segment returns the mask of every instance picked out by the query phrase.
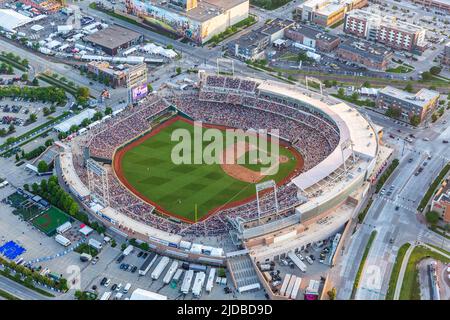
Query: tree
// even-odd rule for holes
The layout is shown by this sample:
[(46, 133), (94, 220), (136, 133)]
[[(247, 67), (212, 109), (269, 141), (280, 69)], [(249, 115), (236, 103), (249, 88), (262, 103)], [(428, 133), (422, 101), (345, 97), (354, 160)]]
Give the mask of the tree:
[(343, 97), (345, 96), (345, 92), (344, 88), (339, 88), (338, 92), (337, 93), (339, 97)]
[(77, 203), (76, 202), (72, 202), (71, 206), (70, 204), (69, 213), (70, 215), (74, 216), (78, 213), (79, 209), (79, 207)]
[(437, 75), (441, 72), (442, 68), (438, 66), (434, 66), (430, 68), (429, 72), (433, 75)]
[(414, 126), (418, 126), (420, 123), (420, 117), (417, 115), (413, 115), (410, 119), (410, 124)]
[(41, 160), (38, 164), (38, 172), (42, 173), (44, 172), (48, 172), (49, 169), (47, 163), (45, 161)]
[(365, 81), (362, 86), (362, 87), (369, 88), (371, 87), (371, 84), (367, 81)]
[(421, 76), (422, 76), (422, 80), (427, 81), (432, 79), (432, 75), (431, 73), (426, 71), (427, 72), (423, 72)]
[(404, 90), (411, 93), (414, 91), (413, 87), (411, 83), (409, 83), (405, 86)]
[(20, 159), (20, 157), (18, 153), (17, 154), (16, 152), (15, 157), (17, 163)]
[(34, 86), (38, 86), (39, 84), (39, 82), (37, 78), (34, 78), (32, 81), (32, 85)]
[(330, 300), (335, 300), (337, 293), (337, 291), (335, 287), (332, 288), (332, 289), (327, 292), (327, 294)]
[(100, 120), (103, 116), (102, 112), (100, 111), (98, 111), (93, 115), (92, 120), (95, 121)]
[(106, 107), (104, 113), (106, 114), (104, 115), (108, 115), (112, 114), (113, 111), (111, 107)]
[(435, 211), (428, 211), (425, 216), (428, 223), (432, 225), (436, 225), (439, 220), (439, 213)]
[(28, 81), (28, 73), (23, 73), (21, 77), (21, 80), (25, 82), (26, 81)]
[(391, 107), (389, 107), (385, 114), (389, 117), (394, 118), (399, 118), (401, 114), (401, 113), (400, 109)]
[(177, 75), (181, 74), (182, 70), (181, 67), (177, 67), (176, 70)]
[(31, 123), (35, 122), (37, 119), (37, 115), (32, 113), (33, 114), (30, 114), (28, 121)]
[(153, 88), (151, 84), (149, 82), (147, 85), (148, 92), (153, 92)]
[(121, 246), (121, 251), (123, 251), (127, 248), (127, 244), (126, 243), (122, 243)]

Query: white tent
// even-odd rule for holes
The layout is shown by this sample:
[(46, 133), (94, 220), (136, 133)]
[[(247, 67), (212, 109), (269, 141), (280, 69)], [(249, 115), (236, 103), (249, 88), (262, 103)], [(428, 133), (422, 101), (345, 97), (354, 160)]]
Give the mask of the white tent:
[(40, 31), (44, 29), (44, 27), (38, 24), (34, 24), (36, 25), (31, 26), (30, 30), (31, 28), (31, 30), (36, 32)]
[(86, 118), (87, 118), (91, 119), (94, 115), (96, 111), (93, 109), (85, 109), (85, 110), (78, 114), (74, 116), (55, 126), (54, 129), (59, 132), (66, 132), (70, 130), (71, 126), (76, 125), (80, 125), (82, 121)]
[(83, 228), (79, 229), (79, 232), (83, 234), (84, 236), (88, 236), (89, 234), (93, 232), (93, 229), (86, 225)]
[(1, 27), (7, 31), (11, 32), (15, 29), (32, 21), (34, 20), (30, 18), (15, 11), (11, 9), (0, 9), (0, 27)]

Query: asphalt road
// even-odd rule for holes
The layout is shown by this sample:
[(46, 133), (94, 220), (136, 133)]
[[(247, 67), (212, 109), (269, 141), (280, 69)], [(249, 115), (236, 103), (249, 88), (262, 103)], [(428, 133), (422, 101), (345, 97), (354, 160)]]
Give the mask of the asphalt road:
[(17, 297), (22, 300), (50, 300), (51, 298), (42, 295), (9, 279), (2, 276), (0, 276), (0, 289), (1, 289)]
[[(352, 236), (349, 244), (335, 271), (339, 273), (337, 279), (338, 299), (350, 299), (353, 284), (360, 261), (370, 234), (373, 230), (377, 230), (377, 235), (373, 243), (366, 260), (365, 266), (361, 275), (359, 288), (356, 293), (355, 299), (366, 300), (377, 300), (385, 298), (392, 269), (399, 247), (405, 243), (418, 241), (435, 245), (450, 251), (450, 241), (435, 233), (430, 231), (422, 222), (421, 216), (416, 211), (418, 205), (426, 190), (444, 166), (450, 159), (450, 150), (441, 140), (450, 138), (450, 128), (438, 123), (433, 128), (423, 129), (416, 129), (417, 140), (412, 144), (406, 144), (404, 149), (404, 140), (386, 139), (385, 143), (392, 144), (397, 150), (394, 156), (400, 159), (400, 165), (384, 185), (387, 190), (392, 184), (394, 188), (391, 196), (376, 195), (363, 224)], [(420, 165), (427, 161), (427, 165), (419, 176), (413, 175)], [(426, 136), (432, 136), (429, 142), (421, 140)], [(433, 159), (427, 160), (427, 154), (431, 154)], [(411, 163), (407, 162), (410, 158), (414, 159)]]

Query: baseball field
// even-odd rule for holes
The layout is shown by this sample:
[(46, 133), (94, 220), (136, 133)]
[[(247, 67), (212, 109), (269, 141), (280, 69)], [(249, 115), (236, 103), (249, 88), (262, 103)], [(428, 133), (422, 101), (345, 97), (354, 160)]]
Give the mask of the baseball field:
[(46, 211), (41, 215), (32, 220), (33, 225), (43, 232), (48, 235), (53, 235), (58, 227), (71, 219), (63, 212), (57, 208), (52, 206)]
[[(177, 145), (179, 141), (171, 141), (172, 132), (177, 129), (184, 129), (189, 132), (192, 140), (191, 145), (194, 146), (194, 126), (192, 122), (181, 117), (175, 117), (158, 126), (146, 135), (118, 150), (115, 154), (113, 164), (116, 175), (129, 190), (145, 201), (152, 204), (161, 212), (189, 222), (199, 221), (221, 209), (249, 201), (255, 197), (255, 183), (273, 179), (279, 184), (283, 183), (301, 169), (303, 165), (303, 160), (300, 154), (293, 149), (279, 144), (279, 169), (275, 175), (261, 175), (259, 170), (263, 164), (232, 164), (228, 165), (216, 164), (175, 164), (171, 157), (173, 148)], [(247, 158), (249, 151), (255, 148), (247, 145), (240, 158)], [(232, 148), (234, 143), (224, 140), (223, 149)], [(208, 126), (220, 129), (225, 137), (225, 127)], [(269, 139), (268, 146), (268, 153), (274, 147)], [(203, 150), (210, 142), (202, 142)], [(190, 149), (193, 160), (194, 147)], [(221, 153), (213, 156), (222, 157)]]

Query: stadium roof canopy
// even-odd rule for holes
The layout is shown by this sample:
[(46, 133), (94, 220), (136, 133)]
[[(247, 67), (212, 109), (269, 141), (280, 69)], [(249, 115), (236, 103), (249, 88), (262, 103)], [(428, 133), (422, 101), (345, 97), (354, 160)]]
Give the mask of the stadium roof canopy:
[(85, 118), (87, 118), (91, 119), (94, 115), (96, 111), (93, 109), (87, 109), (74, 116), (55, 126), (54, 129), (59, 132), (65, 132), (69, 131), (72, 126), (75, 125), (80, 125)]
[(11, 9), (0, 9), (0, 27), (7, 31), (11, 32), (15, 30), (15, 29), (32, 21), (34, 20), (30, 18), (15, 11)]

